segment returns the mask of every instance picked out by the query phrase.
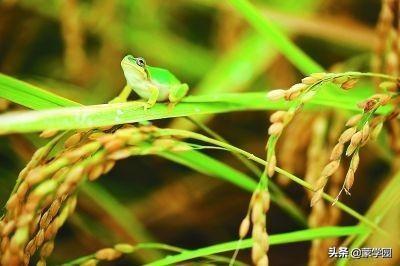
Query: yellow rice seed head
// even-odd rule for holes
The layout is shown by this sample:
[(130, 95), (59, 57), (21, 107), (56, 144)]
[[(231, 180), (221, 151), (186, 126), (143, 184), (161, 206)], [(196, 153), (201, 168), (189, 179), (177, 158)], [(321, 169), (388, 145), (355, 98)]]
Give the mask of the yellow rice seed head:
[(265, 191), (261, 192), (261, 199), (263, 203), (263, 210), (265, 214), (269, 209), (270, 205), (270, 195), (268, 191), (264, 190)]
[(288, 92), (293, 93), (302, 92), (309, 87), (309, 85), (302, 83), (298, 83), (296, 84), (295, 84), (289, 88), (286, 92), (286, 93)]
[(104, 163), (103, 174), (105, 174), (109, 172), (115, 165), (115, 161), (114, 160), (110, 160), (108, 161), (107, 161)]
[(365, 142), (369, 137), (370, 133), (370, 127), (368, 123), (366, 123), (363, 127), (361, 133), (362, 131), (362, 137), (361, 142)]
[(25, 197), (27, 192), (28, 192), (29, 188), (29, 186), (27, 182), (23, 181), (18, 188), (16, 193), (19, 199), (21, 200)]
[(347, 148), (346, 151), (345, 155), (346, 153), (346, 156), (351, 156), (353, 153), (357, 148), (357, 146), (352, 144), (351, 142), (350, 144)]
[(359, 157), (359, 153), (357, 152), (358, 153), (354, 153), (354, 154), (351, 161), (350, 166), (350, 168), (354, 170), (355, 171), (357, 170), (359, 163), (360, 159)]
[(64, 144), (65, 149), (66, 148), (69, 148), (76, 145), (77, 144), (81, 141), (83, 134), (84, 133), (79, 132), (77, 133), (76, 133), (72, 135), (68, 138), (67, 139)]
[(142, 132), (147, 134), (149, 133), (153, 133), (157, 131), (159, 129), (153, 125), (145, 125), (147, 126), (142, 126), (138, 129)]
[(325, 186), (327, 182), (327, 178), (328, 177), (324, 176), (321, 175), (317, 180), (314, 186), (314, 190), (316, 190), (323, 189)]
[(95, 180), (102, 175), (103, 171), (103, 165), (96, 165), (94, 166), (93, 166), (90, 170), (88, 174), (88, 178), (90, 181), (94, 181)]
[(6, 204), (6, 206), (7, 210), (11, 210), (15, 208), (16, 208), (16, 206), (20, 204), (20, 200), (17, 194), (12, 194), (14, 195), (11, 195)]
[(350, 144), (357, 147), (360, 143), (362, 140), (362, 131), (359, 131), (357, 132), (352, 136), (350, 142), (352, 143)]
[(57, 213), (61, 206), (61, 201), (58, 199), (54, 201), (51, 205), (48, 211), (50, 217), (54, 217)]
[(96, 140), (99, 142), (103, 145), (104, 145), (113, 140), (117, 138), (115, 136), (114, 134), (106, 133), (104, 134), (102, 134), (104, 135), (100, 137)]
[(270, 122), (272, 123), (283, 122), (283, 120), (287, 112), (286, 111), (282, 111), (281, 110), (274, 112), (270, 117)]
[(28, 175), (26, 179), (28, 186), (32, 186), (36, 184), (41, 182), (46, 176), (44, 173), (43, 168), (44, 167), (38, 167), (36, 168), (31, 170)]
[(382, 106), (386, 105), (392, 100), (392, 96), (387, 94), (385, 96), (380, 99), (380, 102)]
[(54, 136), (58, 133), (58, 130), (44, 130), (39, 136), (39, 137), (44, 138), (50, 138)]
[(357, 125), (357, 124), (361, 119), (363, 115), (362, 114), (358, 114), (356, 115), (355, 115), (349, 118), (350, 119), (346, 122), (346, 126), (350, 126), (352, 127)]
[(321, 176), (324, 177), (328, 177), (335, 173), (337, 169), (338, 169), (340, 164), (340, 160), (334, 160), (327, 164), (322, 171)]
[(337, 160), (341, 158), (344, 148), (344, 144), (343, 144), (339, 142), (334, 146), (334, 147), (331, 153), (330, 158), (331, 161)]
[(161, 139), (156, 139), (153, 143), (153, 145), (158, 147), (162, 149), (168, 149), (175, 145), (176, 143), (176, 141), (170, 138), (159, 138)]
[(45, 237), (45, 231), (42, 229), (40, 229), (36, 236), (35, 245), (37, 246), (41, 246), (43, 244)]
[(252, 234), (252, 238), (254, 242), (256, 242), (261, 243), (263, 234), (265, 230), (265, 228), (262, 223), (253, 223)]
[(311, 76), (310, 76), (303, 78), (301, 81), (302, 83), (307, 85), (311, 85), (319, 81), (320, 80), (316, 78)]
[(319, 80), (320, 80), (326, 77), (327, 75), (327, 73), (321, 72), (317, 73), (312, 73), (310, 76)]
[(57, 220), (56, 220), (54, 221), (53, 221), (45, 231), (44, 236), (45, 239), (50, 239), (54, 237), (57, 232), (59, 227), (57, 225)]
[(256, 242), (253, 244), (252, 251), (252, 260), (255, 264), (256, 263), (265, 255), (265, 253), (262, 248), (260, 244)]
[(79, 265), (81, 266), (97, 266), (99, 261), (95, 259), (90, 259), (86, 261), (83, 263)]
[(99, 260), (105, 260), (110, 261), (119, 258), (122, 254), (122, 253), (111, 248), (105, 248), (100, 250), (95, 253), (95, 258)]
[(348, 169), (345, 180), (345, 186), (347, 190), (350, 190), (354, 182), (354, 170), (350, 168), (351, 169)]
[[(181, 152), (193, 150), (193, 148), (189, 145), (185, 143), (181, 142), (177, 142), (170, 150), (176, 152)], [(139, 151), (139, 148), (138, 149)]]
[(319, 190), (315, 192), (312, 197), (310, 203), (310, 207), (312, 207), (316, 205), (316, 203), (320, 201), (322, 197), (323, 191), (324, 190)]
[(380, 88), (385, 91), (390, 91), (395, 92), (397, 89), (397, 84), (395, 82), (389, 81), (383, 81), (385, 82), (381, 82), (379, 85)]
[(262, 235), (260, 243), (262, 247), (262, 248), (265, 252), (268, 251), (269, 247), (269, 237), (267, 233), (265, 232), (263, 232)]
[(384, 93), (380, 93), (382, 94), (375, 94), (370, 97), (370, 99), (374, 99), (378, 100), (381, 105), (383, 106), (389, 103), (392, 98), (392, 96), (388, 94)]
[(119, 243), (121, 244), (116, 244), (114, 247), (114, 249), (122, 253), (128, 254), (133, 252), (135, 249), (135, 247), (133, 245), (125, 243)]
[(34, 238), (35, 239), (31, 239), (28, 243), (25, 248), (25, 253), (28, 253), (29, 255), (33, 255), (35, 251), (36, 246), (35, 243), (36, 239)]
[(83, 178), (85, 168), (82, 166), (76, 166), (78, 167), (73, 167), (69, 173), (67, 175), (65, 181), (71, 184), (75, 184), (79, 183), (82, 178)]
[(333, 83), (338, 84), (342, 84), (349, 80), (350, 79), (346, 76), (339, 76), (341, 77), (337, 77), (332, 80)]
[(272, 90), (267, 93), (267, 98), (273, 101), (282, 99), (285, 95), (286, 91), (281, 89), (276, 89), (278, 90)]
[(356, 84), (358, 81), (358, 79), (350, 79), (345, 82), (341, 84), (341, 88), (345, 90), (349, 90), (353, 88)]
[(299, 97), (301, 93), (302, 92), (296, 92), (286, 91), (286, 92), (284, 97), (286, 101), (291, 101)]
[(362, 103), (357, 104), (358, 107), (363, 109), (365, 111), (363, 112), (368, 112), (372, 110), (376, 107), (377, 103), (378, 103), (376, 99), (367, 99), (367, 100), (360, 102)]
[(15, 220), (12, 220), (8, 222), (3, 226), (2, 235), (5, 236), (10, 234), (14, 231), (16, 224)]
[[(42, 216), (39, 222), (39, 226), (40, 228), (44, 228), (47, 227), (48, 224), (51, 218), (49, 219), (48, 220), (49, 216), (49, 212), (45, 212)], [(51, 215), (50, 217), (52, 217)]]
[(98, 128), (102, 131), (106, 131), (113, 128), (113, 125), (108, 125), (110, 126), (105, 126)]
[(125, 144), (125, 142), (123, 140), (119, 139), (113, 139), (105, 144), (104, 147), (107, 151), (107, 152), (111, 153), (122, 148)]
[(356, 132), (357, 131), (356, 127), (352, 127), (347, 129), (340, 135), (342, 136), (340, 136), (338, 141), (343, 144), (349, 141)]
[(129, 139), (132, 135), (139, 133), (139, 129), (138, 129), (134, 127), (129, 127), (131, 128), (126, 128), (120, 129), (115, 132), (115, 135), (119, 138), (125, 139)]
[[(7, 250), (9, 246), (10, 242), (10, 238), (7, 236), (8, 237), (3, 237), (1, 243), (0, 247), (2, 251), (5, 250)], [(4, 262), (3, 265), (6, 265)]]
[(105, 133), (101, 132), (95, 132), (91, 134), (87, 137), (91, 140), (97, 140), (101, 138), (101, 137), (105, 135)]
[(252, 216), (251, 217), (252, 221), (254, 224), (264, 219), (263, 207), (263, 203), (259, 200), (256, 200), (254, 203), (251, 213)]
[(283, 123), (273, 123), (273, 125), (272, 123), (268, 129), (268, 134), (272, 136), (276, 136), (280, 135), (282, 131), (284, 126)]
[(118, 150), (108, 155), (107, 158), (113, 160), (119, 160), (127, 158), (131, 156), (132, 154), (131, 150), (128, 148), (124, 148), (126, 149)]
[(49, 241), (45, 243), (41, 249), (40, 254), (42, 257), (46, 257), (50, 256), (53, 251), (54, 247), (54, 243), (53, 241)]
[(242, 221), (239, 228), (239, 235), (240, 239), (242, 239), (248, 234), (250, 226), (250, 218), (247, 214), (246, 216)]
[(72, 187), (71, 184), (66, 183), (62, 183), (58, 189), (57, 192), (57, 197), (61, 197), (65, 195), (68, 195)]
[(54, 191), (55, 190), (57, 186), (57, 182), (55, 180), (49, 179), (51, 180), (47, 180), (41, 183), (33, 190), (32, 194), (38, 197), (42, 197), (47, 194)]
[(273, 154), (268, 162), (267, 169), (267, 173), (269, 177), (272, 177), (274, 175), (277, 161), (275, 154), (274, 156)]
[(264, 256), (260, 259), (259, 259), (255, 265), (258, 266), (267, 266), (269, 265), (268, 258), (268, 257), (265, 253)]

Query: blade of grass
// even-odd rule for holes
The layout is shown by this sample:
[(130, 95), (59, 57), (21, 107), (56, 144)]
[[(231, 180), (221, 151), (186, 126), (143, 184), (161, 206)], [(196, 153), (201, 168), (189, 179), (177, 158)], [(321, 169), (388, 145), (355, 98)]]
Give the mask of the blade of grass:
[[(147, 110), (143, 110), (142, 103), (133, 102), (87, 106), (83, 107), (73, 107), (36, 111), (18, 112), (5, 114), (0, 116), (0, 134), (42, 131), (49, 128), (61, 130), (74, 129), (80, 129), (113, 125), (153, 120), (166, 118), (204, 114), (218, 113), (249, 110), (267, 110), (286, 109), (290, 106), (287, 102), (281, 101), (273, 102), (268, 100), (265, 93), (232, 93), (230, 94), (207, 95), (197, 96), (189, 96), (171, 110), (167, 106), (166, 104), (160, 103)], [(357, 100), (351, 97), (345, 98), (341, 97), (336, 99), (319, 97), (315, 97), (307, 107), (310, 108), (317, 106), (322, 107), (341, 107), (347, 110), (356, 111), (360, 111), (356, 105)], [(379, 108), (378, 113), (387, 113), (389, 108)]]
[(324, 70), (321, 66), (312, 59), (299, 48), (288, 38), (271, 22), (258, 11), (249, 1), (245, 0), (228, 0), (235, 8), (239, 13), (243, 15), (246, 19), (255, 29), (261, 33), (268, 42), (272, 43), (278, 51), (279, 51), (290, 61), (304, 74), (310, 74), (316, 72), (323, 72)]
[(44, 90), (30, 84), (22, 81), (0, 73), (0, 98), (4, 98), (8, 100), (32, 109), (40, 110), (45, 109), (60, 107), (71, 106), (81, 106), (80, 104)]
[[(365, 230), (365, 228), (357, 226), (348, 226), (344, 227), (323, 227), (292, 232), (273, 235), (269, 236), (269, 244), (274, 245), (285, 244), (306, 241), (316, 239), (331, 238), (336, 237), (362, 234)], [(236, 241), (229, 242), (201, 248), (196, 250), (186, 251), (176, 255), (166, 257), (166, 258), (147, 264), (147, 266), (158, 266), (171, 265), (189, 260), (214, 254), (235, 250), (238, 246), (238, 242)], [(242, 249), (250, 248), (253, 243), (252, 239), (245, 239), (239, 244), (239, 248)]]

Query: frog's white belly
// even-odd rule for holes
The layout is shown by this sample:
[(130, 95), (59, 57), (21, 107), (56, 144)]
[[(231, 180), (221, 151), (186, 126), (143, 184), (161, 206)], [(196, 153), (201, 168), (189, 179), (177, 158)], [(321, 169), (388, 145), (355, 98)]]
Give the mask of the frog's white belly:
[(150, 97), (151, 93), (149, 88), (153, 87), (157, 87), (159, 91), (159, 95), (158, 96), (157, 101), (162, 102), (160, 101), (165, 101), (168, 99), (170, 90), (169, 91), (169, 86), (147, 81), (143, 81), (141, 82), (137, 82), (136, 81), (135, 86), (131, 86), (134, 91), (142, 98), (148, 100)]

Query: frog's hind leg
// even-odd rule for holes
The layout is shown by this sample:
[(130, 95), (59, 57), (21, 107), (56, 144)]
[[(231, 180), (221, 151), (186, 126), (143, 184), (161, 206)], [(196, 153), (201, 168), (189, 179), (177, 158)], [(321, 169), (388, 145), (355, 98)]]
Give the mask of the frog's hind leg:
[(132, 90), (130, 86), (128, 85), (126, 85), (118, 96), (113, 99), (114, 100), (109, 101), (109, 103), (120, 103), (127, 102), (129, 96)]
[(170, 88), (169, 99), (170, 103), (169, 105), (169, 109), (171, 109), (178, 103), (187, 95), (189, 88), (189, 86), (185, 83), (183, 84), (181, 84), (173, 86)]

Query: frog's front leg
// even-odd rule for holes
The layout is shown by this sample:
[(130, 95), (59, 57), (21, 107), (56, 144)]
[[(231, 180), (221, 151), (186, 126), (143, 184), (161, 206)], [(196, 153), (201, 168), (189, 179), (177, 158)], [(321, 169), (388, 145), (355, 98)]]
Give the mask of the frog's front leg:
[(169, 94), (170, 107), (173, 107), (179, 102), (187, 95), (189, 88), (189, 86), (185, 83), (182, 84), (171, 86)]
[(110, 103), (120, 103), (127, 102), (127, 100), (132, 90), (132, 89), (127, 83), (119, 95), (112, 100), (108, 102)]
[(156, 104), (159, 94), (159, 89), (156, 87), (149, 87), (149, 97), (145, 107), (145, 109), (150, 108)]

